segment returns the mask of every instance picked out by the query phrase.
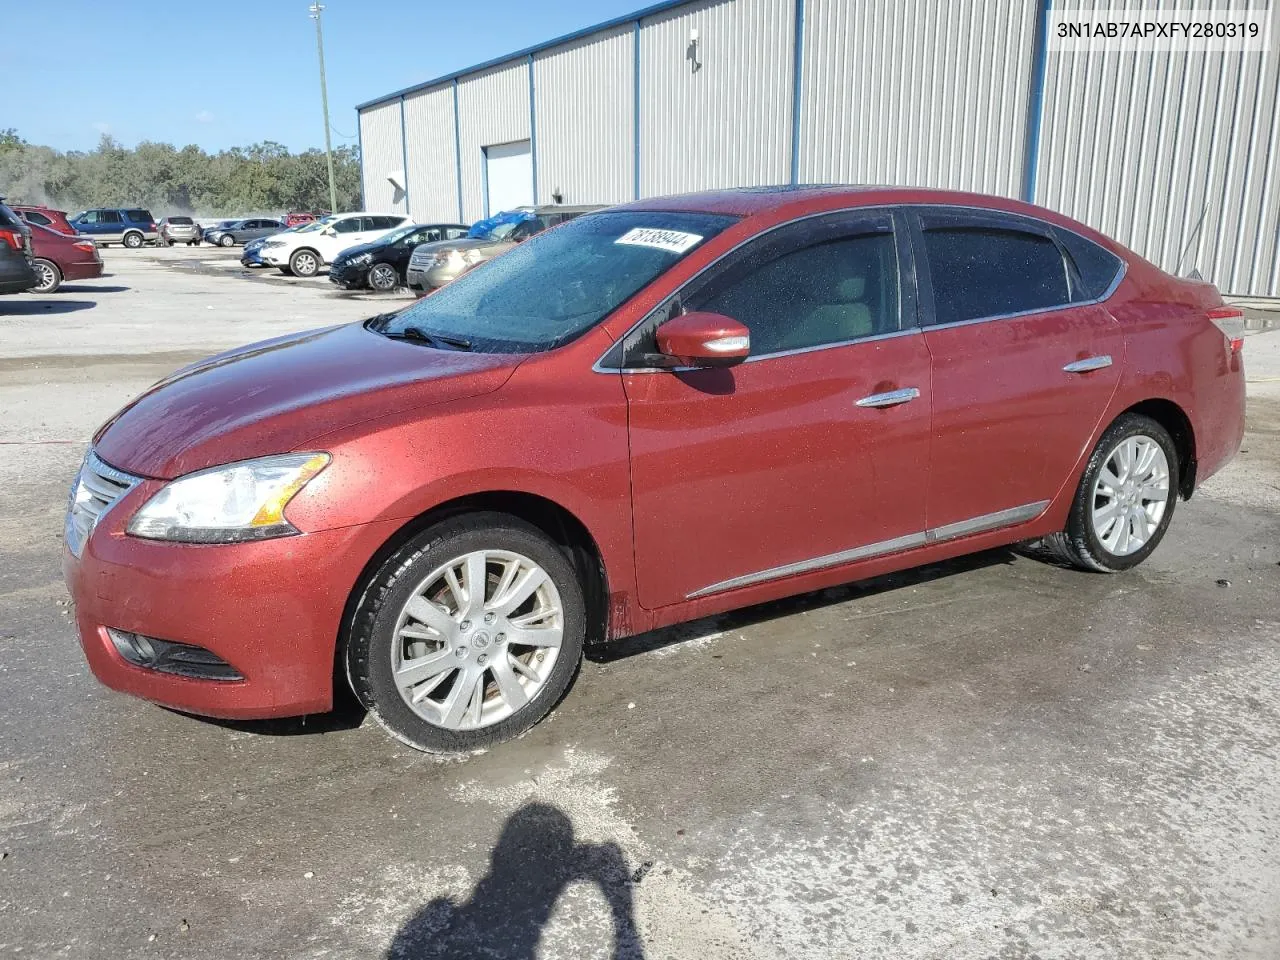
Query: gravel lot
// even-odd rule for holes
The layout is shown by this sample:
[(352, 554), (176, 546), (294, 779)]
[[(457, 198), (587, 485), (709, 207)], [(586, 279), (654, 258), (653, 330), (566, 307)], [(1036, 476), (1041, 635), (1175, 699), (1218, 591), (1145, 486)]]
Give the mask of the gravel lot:
[(441, 763), (398, 746), (355, 712), (270, 724), (213, 724), (105, 691), (91, 678), (76, 644), (59, 567), (65, 490), (94, 427), (130, 396), (185, 362), (235, 344), (370, 315), (408, 298), (341, 295), (327, 281), (241, 276), (237, 250), (105, 250), (110, 276), (45, 297), (0, 298), (0, 610), (0, 956), (92, 958), (610, 957), (661, 958), (1277, 958), (1280, 947), (1280, 331), (1249, 337), (1250, 402), (1245, 452), (1178, 512), (1166, 542), (1140, 570), (1113, 578), (1071, 572), (1001, 551), (635, 638), (585, 666), (574, 691), (554, 715), (519, 742), (463, 762)]

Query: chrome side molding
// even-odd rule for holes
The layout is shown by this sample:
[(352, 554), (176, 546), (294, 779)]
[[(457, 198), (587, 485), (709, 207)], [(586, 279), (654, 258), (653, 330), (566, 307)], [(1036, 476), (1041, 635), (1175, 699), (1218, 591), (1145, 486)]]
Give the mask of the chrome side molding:
[(686, 599), (690, 600), (787, 577), (816, 571), (993, 530), (1026, 522), (1040, 515), (1050, 504), (1050, 500), (1042, 500), (923, 531), (838, 552), (775, 567), (721, 581), (696, 590), (686, 595)]

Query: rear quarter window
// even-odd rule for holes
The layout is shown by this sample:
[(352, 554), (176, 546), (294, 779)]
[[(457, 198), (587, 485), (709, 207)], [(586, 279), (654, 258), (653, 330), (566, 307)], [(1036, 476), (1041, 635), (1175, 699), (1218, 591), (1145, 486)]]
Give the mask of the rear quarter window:
[(124, 211), (126, 216), (131, 222), (148, 222), (152, 220), (151, 214), (147, 210), (141, 209), (133, 209)]
[(1108, 292), (1123, 269), (1123, 261), (1119, 257), (1095, 243), (1069, 230), (1055, 227), (1055, 234), (1066, 251), (1074, 267), (1078, 280), (1073, 298), (1077, 302), (1100, 298)]
[(943, 324), (1048, 309), (1071, 302), (1066, 265), (1057, 244), (1049, 237), (1017, 230), (983, 226), (959, 226), (925, 229), (924, 238), (933, 290), (936, 323)]

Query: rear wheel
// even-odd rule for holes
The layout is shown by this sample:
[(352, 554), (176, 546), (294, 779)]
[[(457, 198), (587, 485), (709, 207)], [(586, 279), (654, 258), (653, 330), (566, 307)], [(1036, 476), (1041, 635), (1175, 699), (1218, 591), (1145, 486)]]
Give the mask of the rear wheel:
[(581, 659), (586, 625), (584, 592), (567, 555), (537, 528), (517, 518), (499, 513), (476, 513), (447, 520), (423, 532), (390, 557), (369, 583), (358, 603), (346, 644), (346, 673), (357, 696), (378, 722), (401, 741), (424, 751), (451, 753), (475, 751), (521, 735), (546, 715), (573, 682)]
[(320, 258), (314, 251), (307, 249), (302, 249), (295, 252), (290, 258), (289, 267), (293, 274), (302, 277), (313, 277), (320, 269)]
[(380, 262), (373, 265), (369, 270), (367, 276), (369, 287), (375, 291), (388, 292), (393, 290), (400, 285), (399, 273), (393, 265), (384, 262)]
[(122, 242), (125, 247), (132, 249), (140, 248), (144, 242), (144, 238), (142, 234), (137, 232), (127, 232), (122, 239)]
[(37, 278), (37, 283), (35, 287), (31, 288), (31, 292), (43, 294), (55, 292), (60, 286), (63, 278), (60, 270), (56, 264), (46, 259), (37, 258), (31, 263)]
[(1102, 436), (1089, 459), (1079, 485), (1065, 531), (1044, 539), (1043, 545), (1059, 559), (1082, 569), (1100, 572), (1117, 572), (1137, 566), (1152, 553), (1169, 528), (1178, 496), (1180, 469), (1175, 444), (1165, 427), (1149, 417), (1131, 413), (1120, 416)]

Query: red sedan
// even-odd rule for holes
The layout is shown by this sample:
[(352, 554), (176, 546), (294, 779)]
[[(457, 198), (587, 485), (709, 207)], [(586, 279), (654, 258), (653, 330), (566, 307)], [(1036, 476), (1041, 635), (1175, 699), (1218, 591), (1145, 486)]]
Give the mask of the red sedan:
[(104, 267), (96, 244), (90, 238), (64, 234), (50, 228), (30, 223), (33, 258), (32, 266), (36, 273), (38, 282), (30, 293), (52, 293), (59, 289), (63, 282), (98, 278), (102, 275)]
[(1161, 543), (1178, 502), (1235, 455), (1243, 434), (1244, 383), (1238, 316), (1209, 284), (1176, 279), (1087, 227), (1026, 203), (961, 193), (843, 187), (730, 191), (644, 201), (590, 214), (540, 235), (396, 314), (257, 344), (184, 368), (128, 405), (98, 432), (76, 481), (67, 523), (66, 570), (85, 654), (106, 685), (186, 711), (224, 717), (265, 717), (327, 710), (337, 674), (396, 738), (429, 751), (468, 751), (518, 735), (542, 718), (574, 680), (584, 645), (1005, 544), (1040, 538), (1077, 567), (1108, 573), (1136, 566)]

